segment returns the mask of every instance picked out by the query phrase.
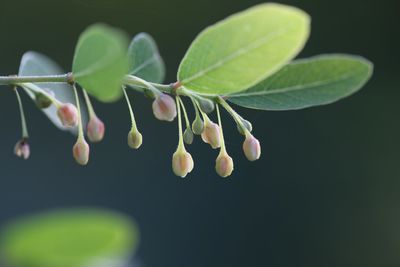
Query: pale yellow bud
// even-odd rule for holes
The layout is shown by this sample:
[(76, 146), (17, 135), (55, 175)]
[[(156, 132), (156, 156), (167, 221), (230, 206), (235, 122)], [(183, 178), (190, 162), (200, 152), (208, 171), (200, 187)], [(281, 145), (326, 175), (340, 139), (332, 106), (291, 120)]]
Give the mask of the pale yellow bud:
[(133, 149), (138, 149), (142, 144), (142, 135), (139, 131), (132, 129), (128, 134), (127, 140), (129, 147), (131, 147)]
[(172, 163), (172, 167), (175, 174), (175, 175), (179, 176), (183, 178), (184, 177), (193, 170), (194, 166), (194, 162), (191, 155), (184, 149), (183, 150), (178, 148), (178, 150), (173, 154)]
[(225, 177), (230, 176), (234, 168), (234, 165), (233, 160), (225, 151), (221, 151), (216, 160), (216, 164), (215, 167), (216, 171), (221, 177)]

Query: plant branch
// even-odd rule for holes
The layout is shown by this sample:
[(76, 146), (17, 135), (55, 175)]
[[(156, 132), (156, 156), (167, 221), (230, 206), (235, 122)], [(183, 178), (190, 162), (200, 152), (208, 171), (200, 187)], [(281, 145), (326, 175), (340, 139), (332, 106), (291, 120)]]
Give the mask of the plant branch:
[(0, 85), (12, 85), (24, 83), (62, 83), (62, 82), (66, 83), (70, 82), (71, 78), (71, 74), (63, 74), (61, 75), (56, 75), (34, 76), (0, 76)]

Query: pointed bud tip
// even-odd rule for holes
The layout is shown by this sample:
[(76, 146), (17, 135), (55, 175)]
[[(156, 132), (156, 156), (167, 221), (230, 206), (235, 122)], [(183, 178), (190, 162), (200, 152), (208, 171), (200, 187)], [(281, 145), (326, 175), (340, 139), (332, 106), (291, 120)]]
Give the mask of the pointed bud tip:
[(26, 160), (29, 158), (30, 154), (30, 147), (26, 138), (22, 138), (24, 139), (19, 140), (16, 144), (14, 148), (14, 152), (16, 156), (20, 157)]
[(90, 148), (86, 141), (84, 139), (80, 140), (78, 138), (78, 140), (73, 147), (73, 156), (76, 162), (81, 165), (87, 165), (87, 164), (89, 160)]
[(69, 103), (65, 103), (60, 106), (57, 111), (57, 114), (62, 124), (66, 127), (75, 127), (78, 123), (78, 111), (76, 107), (73, 104)]
[(216, 160), (216, 164), (215, 167), (217, 174), (221, 176), (222, 177), (226, 177), (230, 176), (234, 169), (234, 165), (233, 160), (226, 152), (221, 152), (223, 153), (220, 153)]
[(178, 176), (182, 177), (182, 178), (186, 177), (188, 173), (189, 173), (193, 170), (194, 166), (194, 162), (192, 156), (185, 150), (180, 150), (178, 147), (178, 150), (173, 154), (172, 163), (173, 172)]
[(89, 121), (87, 125), (87, 135), (90, 142), (100, 142), (104, 137), (105, 130), (105, 126), (103, 122), (96, 116), (93, 116)]
[(142, 135), (139, 131), (135, 130), (131, 130), (128, 134), (127, 138), (128, 146), (133, 149), (138, 149), (142, 144), (142, 139), (143, 139)]
[(246, 157), (249, 161), (254, 161), (259, 159), (261, 154), (261, 150), (260, 143), (252, 134), (248, 133), (247, 132), (245, 141), (243, 143), (243, 150)]
[(157, 119), (164, 121), (173, 121), (177, 115), (177, 111), (176, 104), (173, 98), (167, 94), (161, 93), (160, 95), (156, 96), (155, 100), (153, 102), (152, 107), (154, 115)]

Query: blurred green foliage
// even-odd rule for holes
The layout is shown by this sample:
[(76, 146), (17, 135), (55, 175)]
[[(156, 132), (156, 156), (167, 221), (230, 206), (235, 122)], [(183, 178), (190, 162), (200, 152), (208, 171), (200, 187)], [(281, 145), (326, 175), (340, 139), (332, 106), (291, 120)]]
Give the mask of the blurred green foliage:
[(128, 261), (133, 255), (137, 247), (139, 234), (135, 224), (131, 219), (121, 214), (103, 210), (89, 209), (71, 209), (54, 211), (19, 219), (9, 224), (2, 229), (0, 251), (2, 259), (8, 266), (19, 267), (77, 267), (106, 262), (119, 264)]

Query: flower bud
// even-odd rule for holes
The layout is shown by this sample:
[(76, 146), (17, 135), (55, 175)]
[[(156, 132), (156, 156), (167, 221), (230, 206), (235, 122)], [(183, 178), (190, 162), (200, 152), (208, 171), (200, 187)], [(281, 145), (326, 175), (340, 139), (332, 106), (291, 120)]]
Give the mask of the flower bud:
[(204, 98), (197, 98), (199, 105), (202, 111), (208, 114), (209, 113), (211, 113), (214, 109), (215, 107), (214, 102), (208, 99)]
[(225, 177), (230, 176), (234, 168), (233, 159), (225, 152), (221, 152), (218, 156), (216, 160), (216, 164), (215, 167), (216, 171), (221, 177)]
[(142, 144), (142, 134), (138, 131), (134, 129), (132, 129), (128, 134), (127, 140), (129, 147), (131, 147), (133, 149), (138, 149)]
[(44, 94), (40, 92), (39, 92), (35, 94), (35, 102), (37, 107), (41, 109), (45, 109), (51, 106), (53, 102), (52, 101), (49, 97)]
[(175, 175), (179, 176), (183, 178), (189, 173), (193, 170), (194, 164), (192, 157), (186, 150), (182, 150), (178, 149), (173, 155), (172, 162), (172, 167), (175, 174)]
[(78, 139), (78, 140), (73, 147), (73, 156), (77, 163), (81, 165), (85, 165), (87, 164), (89, 160), (89, 156), (90, 148), (86, 141), (83, 139)]
[(105, 131), (105, 127), (103, 122), (96, 116), (92, 116), (89, 121), (87, 125), (87, 133), (88, 139), (92, 142), (98, 142), (102, 140), (104, 136)]
[(197, 135), (201, 135), (204, 129), (204, 124), (200, 117), (201, 116), (196, 116), (196, 117), (192, 124), (192, 132)]
[(26, 138), (24, 138), (17, 142), (14, 148), (14, 152), (16, 156), (20, 157), (26, 160), (27, 159), (29, 158), (30, 154), (30, 148)]
[(166, 94), (162, 93), (162, 94), (158, 95), (153, 102), (152, 106), (155, 117), (160, 120), (167, 121), (173, 121), (177, 114), (176, 104), (173, 98), (170, 96)]
[(261, 149), (259, 141), (251, 134), (247, 132), (245, 141), (243, 143), (243, 150), (245, 155), (249, 161), (254, 161), (258, 159), (259, 159), (261, 153)]
[(58, 109), (57, 114), (62, 124), (66, 127), (75, 127), (78, 123), (78, 111), (76, 107), (73, 104), (69, 103), (64, 103), (66, 104), (62, 104)]
[[(250, 132), (252, 132), (252, 125), (248, 120), (241, 118), (240, 117), (241, 123), (242, 121), (244, 127)], [(243, 131), (242, 127), (238, 124), (237, 123), (237, 128), (240, 134), (244, 135), (246, 134), (245, 131)]]
[(183, 139), (186, 144), (192, 144), (193, 142), (193, 137), (194, 139), (193, 133), (191, 129), (192, 128), (186, 128), (183, 135)]
[(201, 136), (204, 142), (210, 144), (213, 149), (219, 148), (221, 145), (221, 139), (220, 130), (219, 126), (215, 123), (211, 121), (207, 120), (205, 123), (203, 132), (202, 132)]

